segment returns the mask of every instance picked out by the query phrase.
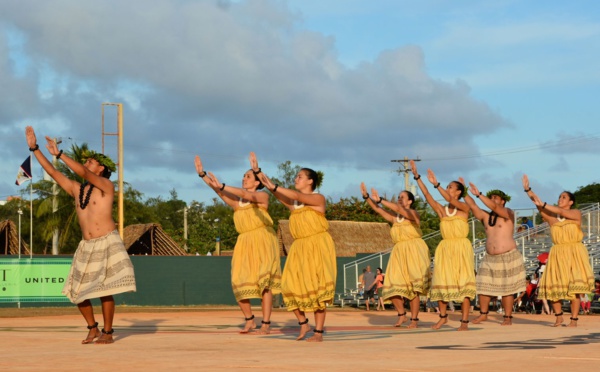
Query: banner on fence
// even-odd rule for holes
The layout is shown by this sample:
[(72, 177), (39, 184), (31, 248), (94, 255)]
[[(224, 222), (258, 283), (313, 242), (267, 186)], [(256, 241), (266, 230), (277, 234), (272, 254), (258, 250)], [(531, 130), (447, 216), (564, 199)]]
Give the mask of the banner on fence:
[(29, 259), (18, 259), (0, 258), (0, 302), (67, 302), (69, 301), (61, 292), (67, 278), (72, 259), (47, 259), (41, 258)]

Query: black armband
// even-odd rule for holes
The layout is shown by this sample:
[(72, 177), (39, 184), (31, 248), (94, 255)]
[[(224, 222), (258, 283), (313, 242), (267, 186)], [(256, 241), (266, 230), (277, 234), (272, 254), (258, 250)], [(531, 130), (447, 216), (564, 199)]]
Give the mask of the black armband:
[(39, 150), (39, 146), (37, 143), (33, 148), (29, 148), (30, 151), (33, 152)]

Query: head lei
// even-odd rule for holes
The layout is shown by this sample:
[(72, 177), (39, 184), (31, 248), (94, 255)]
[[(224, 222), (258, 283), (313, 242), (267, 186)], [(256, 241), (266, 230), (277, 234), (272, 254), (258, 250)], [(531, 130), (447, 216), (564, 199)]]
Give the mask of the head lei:
[(494, 195), (498, 196), (506, 202), (510, 202), (511, 198), (511, 197), (502, 191), (497, 189), (489, 191), (488, 191), (486, 195), (489, 198)]
[(82, 153), (82, 159), (84, 163), (89, 159), (93, 159), (97, 161), (100, 165), (104, 166), (107, 169), (112, 172), (116, 172), (116, 166), (114, 162), (107, 156), (101, 153), (98, 153), (94, 151), (90, 150), (86, 150), (86, 151)]

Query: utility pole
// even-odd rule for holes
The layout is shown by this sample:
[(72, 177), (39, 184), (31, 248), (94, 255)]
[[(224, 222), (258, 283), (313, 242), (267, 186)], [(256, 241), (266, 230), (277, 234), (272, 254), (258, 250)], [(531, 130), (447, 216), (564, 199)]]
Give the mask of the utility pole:
[[(58, 211), (58, 195), (59, 191), (57, 183), (53, 178), (52, 193), (53, 197), (52, 202), (53, 214)], [(59, 253), (58, 245), (59, 237), (59, 231), (58, 227), (55, 227), (53, 232), (52, 243), (52, 255), (58, 255)], [(62, 143), (62, 138), (54, 138), (54, 142), (55, 142), (57, 146)], [(53, 166), (56, 168), (58, 165), (58, 161), (56, 157), (57, 156), (53, 156)]]
[(391, 162), (396, 162), (400, 163), (400, 167), (396, 172), (399, 174), (404, 173), (405, 185), (404, 190), (409, 190), (410, 192), (409, 185), (409, 174), (411, 170), (409, 164), (410, 160), (417, 162), (421, 160), (417, 157), (416, 159), (409, 159), (409, 158), (405, 156), (403, 160), (391, 160)]
[(188, 249), (188, 244), (187, 246), (188, 238), (188, 224), (187, 219), (188, 209), (187, 205), (186, 205), (183, 210), (184, 220), (184, 248), (186, 251), (187, 253)]
[[(123, 172), (123, 103), (102, 103), (102, 153), (104, 153), (104, 136), (118, 136), (118, 159), (116, 163), (118, 170), (118, 227), (119, 233), (122, 239), (124, 238), (124, 198), (123, 189), (124, 185)], [(104, 115), (104, 106), (117, 106), (117, 132), (113, 133), (105, 132)]]

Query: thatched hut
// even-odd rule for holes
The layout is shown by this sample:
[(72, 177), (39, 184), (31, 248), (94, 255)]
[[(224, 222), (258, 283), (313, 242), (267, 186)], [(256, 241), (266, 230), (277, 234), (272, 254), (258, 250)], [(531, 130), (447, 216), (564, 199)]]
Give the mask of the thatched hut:
[(130, 255), (147, 255), (170, 256), (183, 256), (187, 254), (171, 237), (164, 232), (159, 224), (152, 223), (148, 224), (138, 224), (125, 227), (124, 232), (124, 241), (125, 247)]
[[(339, 257), (353, 257), (360, 253), (376, 253), (393, 247), (394, 244), (390, 235), (390, 225), (386, 223), (368, 222), (338, 221), (329, 221), (329, 231), (336, 245), (336, 255)], [(279, 241), (281, 256), (287, 256), (292, 243), (294, 239), (291, 234), (289, 228), (289, 220), (280, 220), (277, 234)]]
[[(0, 254), (7, 255), (19, 255), (19, 242), (18, 231), (14, 223), (10, 220), (0, 221), (0, 244), (1, 250)], [(29, 254), (29, 248), (27, 244), (21, 239), (21, 254)]]

